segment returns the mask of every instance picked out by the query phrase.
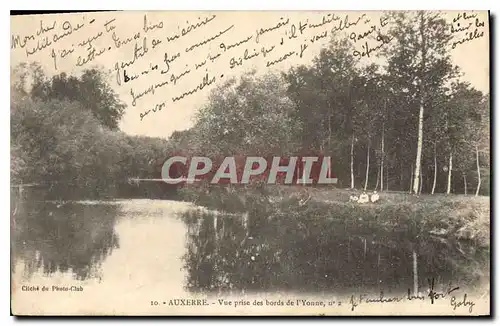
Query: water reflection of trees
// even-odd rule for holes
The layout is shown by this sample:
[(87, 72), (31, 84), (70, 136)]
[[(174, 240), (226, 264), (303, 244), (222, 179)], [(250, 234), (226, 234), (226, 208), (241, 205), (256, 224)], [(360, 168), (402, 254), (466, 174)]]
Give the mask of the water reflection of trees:
[(418, 255), (417, 268), (420, 288), (427, 288), (427, 279), (434, 278), (443, 286), (450, 281), (458, 282), (462, 285), (474, 285), (482, 275), (489, 258), (489, 249), (472, 242), (459, 242), (455, 239), (432, 236), (429, 231), (437, 227), (433, 221), (418, 220), (402, 210), (385, 210), (383, 220), (378, 209), (356, 210), (341, 206), (325, 211), (324, 206), (312, 204), (304, 207), (282, 202), (280, 208), (269, 205), (255, 205), (249, 208), (246, 214), (217, 213), (198, 210), (193, 210), (182, 214), (188, 227), (187, 253), (184, 258), (188, 275), (187, 288), (192, 291), (233, 291), (280, 290), (321, 291), (364, 290), (405, 291), (413, 288), (413, 251)]
[(23, 203), (15, 214), (15, 226), (12, 232), (11, 246), (13, 253), (13, 262), (23, 260), (25, 276), (29, 277), (36, 272), (41, 272), (48, 275), (58, 272), (65, 273), (72, 273), (75, 278), (82, 280), (99, 276), (100, 265), (112, 250), (119, 247), (118, 237), (114, 230), (114, 226), (119, 208), (117, 205), (88, 205), (72, 203), (58, 203), (30, 201)]

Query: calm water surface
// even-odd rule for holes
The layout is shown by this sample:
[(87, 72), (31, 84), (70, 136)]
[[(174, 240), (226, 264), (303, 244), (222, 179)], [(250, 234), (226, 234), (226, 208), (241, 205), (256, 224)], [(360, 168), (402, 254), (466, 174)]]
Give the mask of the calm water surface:
[(14, 219), (12, 235), (12, 264), (15, 274), (21, 275), (26, 282), (34, 277), (62, 277), (79, 281), (98, 282), (111, 278), (123, 278), (129, 281), (143, 286), (168, 279), (174, 287), (181, 287), (184, 282), (185, 274), (182, 270), (182, 257), (185, 251), (186, 231), (186, 224), (178, 217), (178, 213), (189, 208), (189, 204), (177, 202), (153, 200), (125, 200), (109, 202), (76, 202), (61, 204), (50, 202), (33, 202), (20, 205)]
[[(130, 290), (159, 291), (182, 294), (199, 292), (294, 291), (318, 293), (348, 290), (403, 291), (413, 286), (413, 251), (416, 244), (409, 243), (404, 232), (394, 232), (375, 234), (373, 230), (357, 225), (340, 224), (328, 218), (311, 221), (292, 221), (285, 218), (269, 220), (263, 210), (244, 215), (207, 212), (187, 203), (164, 200), (133, 199), (104, 202), (75, 202), (60, 204), (52, 202), (32, 201), (18, 205), (14, 216), (12, 235), (12, 270), (22, 284), (41, 281), (65, 283), (76, 281), (87, 285), (114, 286)], [(419, 284), (424, 287), (427, 278), (437, 278), (438, 282), (458, 281), (473, 284), (475, 280), (472, 271), (475, 263), (488, 259), (488, 251), (476, 251), (473, 244), (452, 245), (441, 239), (433, 243), (420, 244), (418, 255)]]

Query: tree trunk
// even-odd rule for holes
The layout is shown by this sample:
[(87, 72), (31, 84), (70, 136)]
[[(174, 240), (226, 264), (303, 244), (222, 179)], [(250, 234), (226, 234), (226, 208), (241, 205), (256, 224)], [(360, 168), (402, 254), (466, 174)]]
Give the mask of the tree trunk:
[(384, 189), (384, 147), (384, 139), (385, 127), (385, 123), (383, 123), (382, 133), (381, 148), (381, 156), (380, 175), (380, 183), (381, 185), (380, 188), (382, 192)]
[(413, 191), (414, 193), (418, 193), (419, 185), (421, 170), (421, 159), (422, 155), (423, 137), (423, 113), (424, 109), (423, 105), (423, 101), (421, 101), (419, 113), (418, 139), (417, 148), (417, 154), (415, 164), (415, 169), (413, 185)]
[(424, 105), (424, 80), (423, 76), (425, 72), (426, 48), (425, 40), (424, 21), (423, 12), (420, 12), (420, 34), (422, 39), (421, 50), (422, 55), (420, 67), (420, 87), (419, 98), (420, 106), (419, 110), (418, 131), (417, 152), (415, 164), (415, 169), (413, 189), (413, 193), (418, 193), (421, 169), (421, 164), (423, 141), (423, 127)]
[(434, 173), (433, 184), (431, 192), (431, 194), (434, 194), (435, 192), (436, 183), (437, 179), (437, 158), (436, 147), (436, 143), (434, 143)]
[(463, 174), (464, 188), (464, 195), (467, 195), (467, 177), (465, 173)]
[(419, 189), (418, 194), (420, 195), (422, 190), (423, 180), (423, 175), (421, 172), (420, 176), (419, 185)]
[(410, 188), (409, 192), (412, 193), (413, 186), (414, 176), (413, 163), (411, 166), (411, 173), (410, 184)]
[(479, 153), (478, 146), (476, 146), (476, 162), (477, 168), (478, 182), (476, 190), (475, 196), (478, 196), (481, 184), (481, 176), (480, 172), (479, 157)]
[(367, 190), (369, 174), (370, 160), (370, 141), (368, 141), (367, 154), (367, 163), (366, 167), (365, 182), (364, 188), (365, 192)]
[(376, 185), (374, 190), (377, 191), (378, 189), (379, 184), (380, 176), (381, 169), (377, 169), (377, 174)]
[(451, 188), (452, 170), (452, 165), (453, 157), (452, 153), (450, 153), (449, 160), (448, 174), (447, 189), (446, 194), (450, 194)]
[(363, 238), (364, 248), (364, 252), (363, 257), (365, 261), (366, 259), (367, 247), (367, 243), (366, 238)]
[(414, 295), (415, 297), (418, 296), (418, 287), (419, 289), (418, 282), (418, 266), (417, 255), (414, 249), (412, 254), (413, 258), (413, 275), (414, 287)]
[(386, 191), (389, 191), (389, 174), (387, 169), (386, 174)]
[(354, 173), (353, 164), (354, 141), (354, 133), (352, 136), (351, 146), (350, 157), (351, 161), (350, 164), (351, 182), (351, 189), (354, 189)]

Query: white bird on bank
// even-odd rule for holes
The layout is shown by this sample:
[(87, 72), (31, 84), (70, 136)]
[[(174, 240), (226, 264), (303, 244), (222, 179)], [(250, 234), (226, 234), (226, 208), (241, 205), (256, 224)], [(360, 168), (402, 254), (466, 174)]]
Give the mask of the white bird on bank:
[(357, 202), (358, 201), (358, 197), (354, 195), (351, 195), (349, 200), (353, 202)]
[(372, 194), (370, 199), (372, 203), (374, 203), (378, 201), (379, 199), (379, 193), (378, 195), (377, 191), (373, 191), (375, 192)]
[(367, 203), (369, 200), (369, 199), (368, 195), (364, 192), (363, 193), (359, 198), (358, 203), (363, 204), (363, 203)]

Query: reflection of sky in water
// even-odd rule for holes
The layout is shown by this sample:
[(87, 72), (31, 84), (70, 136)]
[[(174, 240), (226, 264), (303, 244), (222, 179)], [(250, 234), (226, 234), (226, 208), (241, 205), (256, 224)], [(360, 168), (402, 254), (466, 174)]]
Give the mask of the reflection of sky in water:
[(37, 203), (35, 208), (24, 206), (16, 215), (16, 227), (13, 232), (12, 240), (13, 260), (16, 276), (31, 282), (44, 278), (48, 280), (63, 279), (70, 282), (77, 280), (87, 283), (105, 283), (112, 279), (114, 283), (121, 279), (127, 283), (153, 286), (168, 280), (172, 281), (168, 288), (182, 287), (184, 277), (181, 269), (182, 265), (180, 257), (183, 255), (185, 227), (183, 222), (175, 218), (175, 211), (188, 206), (182, 203), (140, 200), (129, 200), (105, 204), (92, 203), (80, 204), (66, 204), (58, 208), (56, 203)]
[[(185, 224), (174, 215), (177, 211), (185, 209), (190, 205), (176, 202), (144, 200), (127, 200), (105, 205), (99, 204), (85, 205), (84, 214), (80, 205), (73, 205), (71, 211), (80, 213), (80, 220), (85, 216), (86, 221), (80, 221), (77, 228), (68, 226), (68, 214), (65, 218), (57, 216), (56, 220), (73, 233), (56, 242), (45, 235), (44, 230), (55, 225), (45, 222), (39, 222), (43, 217), (40, 213), (20, 215), (16, 216), (16, 229), (13, 233), (13, 292), (13, 307), (17, 305), (31, 312), (42, 311), (50, 314), (93, 313), (127, 313), (148, 308), (151, 300), (186, 295), (183, 286), (185, 278), (181, 258), (185, 250)], [(83, 286), (84, 292), (24, 292), (19, 288), (23, 285), (69, 286), (74, 285)], [(50, 261), (58, 267), (48, 275), (37, 261)], [(68, 269), (61, 273), (60, 265), (64, 267), (70, 255), (78, 257), (70, 261)], [(101, 256), (101, 247), (107, 247), (107, 254)], [(111, 246), (113, 237), (117, 246)], [(40, 208), (32, 210), (39, 212)]]
[[(161, 288), (166, 291), (193, 292), (289, 291), (330, 292), (358, 289), (365, 290), (405, 291), (413, 286), (412, 233), (411, 227), (388, 231), (378, 230), (373, 224), (336, 219), (303, 217), (299, 220), (291, 216), (272, 217), (258, 207), (245, 214), (216, 214), (202, 210), (193, 210), (187, 203), (153, 200), (126, 200), (112, 203), (68, 203), (59, 207), (56, 203), (38, 203), (23, 207), (17, 214), (13, 238), (13, 255), (16, 278), (31, 281), (43, 278), (53, 281), (60, 278), (73, 281), (77, 280), (91, 284), (111, 284), (120, 281), (137, 288)], [(476, 251), (471, 246), (461, 245), (460, 250), (468, 252), (459, 253), (453, 244), (437, 241), (421, 241), (418, 246), (420, 286), (424, 286), (427, 277), (435, 277), (443, 284), (451, 280), (473, 284), (475, 276), (468, 274), (475, 262), (487, 257), (487, 253)]]
[(24, 204), (16, 214), (16, 225), (13, 238), (14, 259), (21, 259), (25, 262), (24, 273), (26, 278), (36, 271), (49, 275), (59, 272), (72, 274), (77, 279), (83, 279), (99, 277), (99, 267), (106, 257), (115, 249), (119, 248), (119, 240), (114, 228), (116, 218), (119, 207), (115, 205), (103, 205), (61, 204), (45, 202), (37, 202)]

